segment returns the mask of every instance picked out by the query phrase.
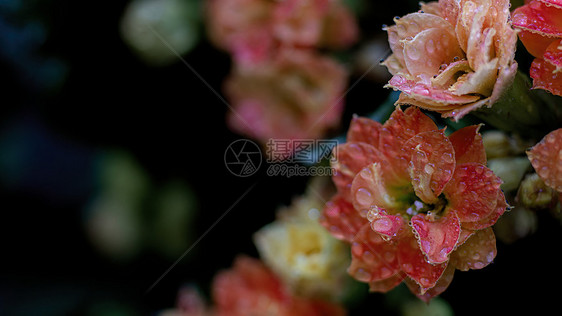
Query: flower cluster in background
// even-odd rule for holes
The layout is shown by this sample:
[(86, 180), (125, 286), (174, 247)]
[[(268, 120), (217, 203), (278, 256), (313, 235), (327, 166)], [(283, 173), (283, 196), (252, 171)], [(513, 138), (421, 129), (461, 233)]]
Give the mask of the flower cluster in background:
[(232, 73), (225, 84), (225, 91), (232, 108), (227, 124), (234, 130), (257, 140), (264, 144), (271, 138), (320, 138), (328, 129), (338, 126), (343, 108), (343, 98), (347, 83), (347, 70), (334, 59), (320, 53), (319, 49), (341, 49), (349, 46), (358, 39), (358, 30), (354, 17), (341, 1), (325, 0), (296, 0), (280, 1), (258, 0), (212, 0), (207, 2), (208, 34), (214, 43), (231, 54), (233, 62)]

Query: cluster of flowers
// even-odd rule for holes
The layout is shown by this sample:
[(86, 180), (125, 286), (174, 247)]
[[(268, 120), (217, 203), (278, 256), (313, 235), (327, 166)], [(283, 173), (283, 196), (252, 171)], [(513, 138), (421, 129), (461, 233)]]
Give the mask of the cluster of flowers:
[(224, 89), (232, 108), (227, 120), (232, 130), (251, 137), (264, 144), (271, 138), (284, 139), (304, 139), (321, 137), (326, 130), (336, 126), (339, 122), (343, 108), (343, 94), (347, 85), (347, 73), (344, 67), (331, 58), (318, 53), (318, 49), (339, 49), (347, 47), (357, 40), (358, 32), (354, 17), (339, 0), (288, 0), (282, 1), (260, 0), (209, 0), (207, 9), (209, 37), (217, 46), (231, 53), (234, 65), (231, 75), (226, 81)]
[[(531, 66), (530, 75), (533, 79), (533, 88), (546, 90), (555, 95), (562, 96), (562, 0), (526, 0), (524, 5), (516, 9), (513, 13), (513, 25), (520, 30), (519, 37), (530, 54), (536, 57)], [(558, 199), (552, 198), (551, 204), (562, 200), (562, 127), (548, 134), (535, 146), (527, 152), (530, 161), (540, 178)]]
[[(346, 143), (337, 146), (332, 164), (335, 194), (323, 186), (311, 185), (307, 193), (290, 207), (279, 212), (278, 219), (255, 234), (255, 242), (264, 263), (244, 257), (237, 259), (234, 269), (217, 275), (213, 288), (215, 309), (200, 309), (215, 315), (342, 315), (346, 312), (335, 304), (319, 300), (338, 301), (345, 290), (345, 269), (356, 280), (369, 284), (370, 291), (387, 292), (403, 282), (418, 297), (427, 302), (447, 289), (456, 270), (482, 269), (496, 257), (496, 238), (492, 227), (510, 207), (505, 196), (526, 205), (552, 205), (562, 200), (562, 128), (551, 132), (527, 152), (528, 159), (510, 160), (521, 172), (501, 171), (504, 160), (489, 163), (486, 154), (498, 149), (495, 159), (510, 159), (508, 151), (493, 146), (501, 137), (490, 136), (486, 141), (479, 132), (481, 125), (466, 126), (451, 133), (438, 127), (420, 108), (457, 120), (483, 106), (491, 107), (509, 92), (518, 70), (514, 57), (518, 35), (535, 59), (530, 69), (534, 87), (561, 96), (562, 34), (562, 0), (533, 0), (511, 13), (509, 0), (440, 0), (422, 4), (420, 11), (395, 19), (395, 25), (385, 27), (393, 54), (383, 62), (393, 76), (386, 87), (401, 91), (397, 104), (411, 106), (403, 110), (399, 105), (384, 124), (366, 118), (354, 117), (348, 130)], [(259, 137), (298, 136), (337, 94), (332, 93), (342, 86), (334, 62), (324, 58), (312, 58), (311, 47), (346, 46), (356, 34), (348, 13), (335, 1), (211, 0), (211, 34), (216, 42), (233, 54), (237, 66), (227, 85), (227, 90), (240, 114), (232, 113), (229, 123), (235, 128)], [(537, 173), (520, 183), (530, 162)], [(329, 126), (338, 115), (331, 112), (325, 118)], [(512, 178), (505, 183), (492, 169)], [(282, 111), (299, 112), (298, 120)], [(323, 204), (322, 197), (329, 197), (329, 202)], [(297, 105), (293, 97), (304, 102)], [(543, 188), (550, 190), (545, 196)]]
[(341, 301), (349, 284), (349, 280), (344, 271), (349, 262), (349, 247), (333, 237), (318, 222), (325, 198), (332, 194), (333, 188), (327, 185), (327, 178), (314, 178), (304, 195), (294, 200), (291, 206), (282, 208), (277, 213), (278, 219), (255, 233), (254, 240), (263, 262), (243, 255), (238, 256), (235, 260), (233, 268), (217, 274), (212, 285), (212, 294), (214, 306), (207, 306), (199, 293), (190, 287), (179, 292), (177, 308), (162, 315), (213, 316), (226, 315), (266, 315), (289, 316), (303, 315), (312, 316), (346, 316), (345, 308), (335, 302)]

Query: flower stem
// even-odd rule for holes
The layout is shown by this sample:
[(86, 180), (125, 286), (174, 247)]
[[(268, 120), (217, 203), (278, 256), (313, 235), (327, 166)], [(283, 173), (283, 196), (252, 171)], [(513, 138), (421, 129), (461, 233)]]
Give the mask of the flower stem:
[(531, 83), (529, 78), (518, 70), (512, 85), (492, 107), (479, 109), (470, 113), (492, 126), (504, 131), (518, 134), (524, 138), (532, 138), (539, 139), (554, 129), (562, 126), (562, 99), (555, 100), (547, 95), (542, 91), (536, 90), (531, 90)]

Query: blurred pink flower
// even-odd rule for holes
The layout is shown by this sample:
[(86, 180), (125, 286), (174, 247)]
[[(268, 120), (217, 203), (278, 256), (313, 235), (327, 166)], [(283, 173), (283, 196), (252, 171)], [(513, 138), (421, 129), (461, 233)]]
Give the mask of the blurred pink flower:
[(350, 45), (357, 39), (358, 29), (354, 18), (348, 9), (337, 0), (289, 0), (281, 1), (259, 0), (209, 0), (207, 8), (207, 23), (211, 40), (218, 46), (228, 51), (234, 55), (234, 60), (242, 64), (253, 65), (271, 57), (276, 49), (286, 46), (304, 48), (320, 47), (335, 49), (343, 48)]
[(487, 0), (479, 1), (457, 0), (441, 0), (422, 5), (422, 11), (394, 19), (396, 24), (387, 28), (390, 46), (393, 54), (383, 62), (393, 76), (386, 86), (402, 92), (397, 104), (410, 104), (441, 113), (445, 117), (453, 117), (456, 121), (469, 112), (485, 105), (492, 106), (512, 82), (517, 69), (517, 64), (514, 60), (515, 45), (518, 37), (509, 22), (509, 8), (510, 4), (508, 0)]
[(255, 68), (236, 67), (225, 85), (225, 92), (234, 110), (229, 113), (228, 123), (231, 128), (239, 133), (248, 135), (264, 144), (271, 138), (280, 139), (315, 138), (319, 137), (329, 128), (334, 127), (338, 124), (343, 108), (342, 98), (347, 82), (347, 74), (344, 68), (329, 58), (320, 56), (312, 51), (306, 50), (282, 50), (271, 62)]

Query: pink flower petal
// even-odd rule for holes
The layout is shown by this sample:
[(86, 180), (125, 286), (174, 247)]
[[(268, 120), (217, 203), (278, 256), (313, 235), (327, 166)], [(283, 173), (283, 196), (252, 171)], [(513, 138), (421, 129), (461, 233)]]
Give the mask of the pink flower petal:
[(360, 229), (368, 223), (366, 219), (361, 217), (353, 207), (353, 205), (347, 201), (341, 196), (341, 195), (337, 195), (327, 202), (321, 217), (320, 222), (335, 238), (351, 242)]
[(498, 191), (497, 203), (495, 209), (491, 214), (475, 222), (466, 222), (462, 223), (462, 227), (466, 229), (473, 230), (478, 230), (490, 227), (495, 224), (501, 215), (507, 210), (508, 206), (506, 199), (502, 191)]
[(432, 86), (411, 80), (409, 80), (405, 77), (401, 75), (394, 75), (386, 86), (399, 90), (420, 101), (423, 102), (427, 100), (433, 103), (442, 103), (444, 107), (453, 104), (460, 105), (474, 102), (480, 99), (480, 96), (468, 95), (460, 95), (462, 96), (455, 95), (447, 89), (439, 89)]
[(500, 191), (501, 179), (494, 174), (490, 169), (483, 165), (478, 163), (466, 163), (457, 166), (452, 179), (446, 186), (443, 192), (448, 201), (447, 210), (455, 210), (461, 222), (477, 222), (484, 218), (488, 217), (496, 208), (498, 196)]
[(452, 176), (455, 168), (455, 153), (451, 143), (442, 130), (434, 131), (420, 133), (408, 140), (404, 146), (405, 154), (410, 157), (408, 169), (414, 190), (417, 196), (426, 203), (431, 204), (435, 202), (445, 186)]
[(554, 41), (547, 47), (545, 52), (543, 56), (543, 59), (547, 62), (556, 67), (556, 70), (553, 72), (562, 72), (562, 39), (561, 39)]
[(449, 138), (453, 146), (455, 154), (456, 164), (459, 165), (465, 163), (474, 162), (486, 165), (487, 161), (481, 134), (478, 132), (481, 126), (482, 125), (472, 125), (460, 129), (451, 134)]
[(562, 192), (562, 127), (549, 133), (537, 144), (528, 151), (526, 152), (533, 167), (539, 176), (546, 184), (559, 192)]
[(530, 75), (533, 79), (533, 89), (542, 89), (546, 90), (555, 95), (562, 96), (562, 72), (555, 72), (556, 68), (551, 64), (540, 58), (536, 58), (532, 63), (530, 71)]
[(543, 35), (529, 31), (519, 29), (521, 30), (518, 35), (525, 47), (528, 52), (532, 55), (537, 58), (542, 58), (542, 57), (548, 46), (552, 43), (553, 39), (552, 37), (543, 36)]
[(420, 10), (426, 13), (435, 15), (440, 16), (441, 16), (441, 9), (440, 5), (438, 1), (431, 1), (431, 2), (424, 3), (426, 2), (420, 2)]
[(404, 209), (408, 206), (409, 201), (400, 198), (412, 194), (411, 187), (408, 183), (407, 177), (401, 184), (392, 183), (387, 180), (385, 166), (389, 161), (383, 160), (369, 165), (360, 171), (354, 179), (352, 183), (351, 190), (352, 201), (355, 208), (361, 216), (366, 217), (369, 210), (375, 207), (394, 213)]
[(400, 272), (398, 261), (396, 254), (396, 244), (384, 241), (379, 234), (371, 230), (370, 225), (365, 225), (359, 232), (352, 243), (352, 261), (347, 273), (359, 281), (364, 282), (380, 281), (384, 280)]
[(462, 245), (457, 250), (451, 254), (450, 265), (454, 266), (461, 271), (466, 271), (470, 269), (480, 269), (486, 266), (493, 261), (497, 253), (495, 236), (491, 227), (478, 231), (472, 236)]
[(424, 293), (429, 289), (435, 286), (441, 276), (447, 267), (447, 263), (433, 264), (427, 262), (426, 257), (420, 249), (418, 243), (412, 233), (410, 235), (400, 240), (398, 247), (398, 260), (401, 268), (404, 273), (415, 281), (421, 288), (420, 293)]
[(538, 0), (541, 2), (547, 5), (547, 6), (551, 6), (560, 9), (562, 9), (562, 0)]
[(441, 11), (441, 16), (451, 24), (456, 25), (459, 13), (461, 9), (460, 4), (462, 3), (459, 1), (446, 1), (440, 0), (442, 1), (438, 1)]
[(390, 215), (384, 210), (378, 208), (374, 208), (369, 211), (366, 218), (370, 221), (371, 229), (376, 232), (382, 235), (384, 240), (385, 239), (389, 240), (400, 235), (403, 230), (407, 227), (407, 221), (400, 215)]
[[(332, 178), (340, 194), (345, 198), (350, 201), (352, 200), (350, 191), (352, 182), (358, 172), (375, 161), (383, 161), (382, 154), (374, 147), (366, 143), (359, 142), (357, 143), (347, 143), (337, 146), (334, 151), (337, 154), (331, 165), (334, 170), (334, 174)], [(388, 162), (383, 163), (388, 164)]]
[(379, 136), (380, 130), (382, 126), (380, 123), (370, 119), (362, 117), (354, 116), (350, 125), (349, 129), (347, 133), (347, 142), (363, 142), (369, 144), (373, 146), (378, 147), (379, 141)]
[(378, 292), (385, 293), (391, 290), (401, 283), (404, 279), (404, 275), (402, 273), (398, 273), (386, 279), (381, 280), (377, 281), (373, 281), (369, 282), (369, 290), (372, 292)]
[(459, 240), (461, 231), (459, 219), (454, 211), (450, 211), (444, 216), (438, 219), (433, 219), (429, 216), (418, 214), (412, 217), (411, 222), (412, 227), (419, 242), (420, 248), (430, 262), (434, 264), (446, 262), (449, 258), (449, 255), (456, 246)]
[(429, 303), (431, 299), (439, 295), (445, 291), (453, 280), (455, 269), (453, 265), (448, 265), (447, 267), (437, 282), (431, 289), (425, 290), (418, 284), (413, 280), (409, 278), (404, 279), (405, 283), (411, 291), (413, 293), (419, 298), (425, 302)]
[[(531, 2), (516, 9), (512, 15), (512, 24), (514, 27), (545, 36), (554, 37), (562, 37), (562, 10), (559, 10), (553, 7), (550, 7), (539, 1), (531, 1)], [(525, 46), (528, 45), (524, 42)]]
[(406, 67), (411, 75), (415, 76), (423, 80), (427, 80), (439, 71), (440, 66), (452, 62), (455, 57), (460, 58), (465, 55), (459, 46), (455, 36), (449, 30), (442, 27), (434, 27), (422, 31), (415, 36), (412, 40), (404, 42), (404, 58)]
[(391, 26), (387, 28), (390, 47), (392, 51), (396, 56), (400, 63), (404, 65), (404, 52), (403, 54), (404, 45), (402, 41), (408, 38), (413, 37), (423, 30), (431, 28), (450, 28), (452, 33), (452, 27), (449, 23), (439, 16), (427, 13), (411, 13), (395, 21), (396, 25)]
[(405, 157), (402, 147), (407, 140), (419, 133), (433, 130), (437, 130), (437, 127), (430, 117), (424, 114), (417, 107), (410, 107), (403, 111), (399, 106), (384, 124), (379, 135), (379, 148), (393, 165), (395, 171), (400, 179), (410, 179), (406, 170), (409, 157)]

